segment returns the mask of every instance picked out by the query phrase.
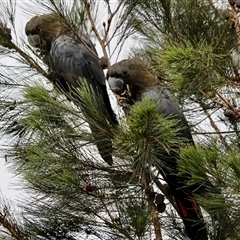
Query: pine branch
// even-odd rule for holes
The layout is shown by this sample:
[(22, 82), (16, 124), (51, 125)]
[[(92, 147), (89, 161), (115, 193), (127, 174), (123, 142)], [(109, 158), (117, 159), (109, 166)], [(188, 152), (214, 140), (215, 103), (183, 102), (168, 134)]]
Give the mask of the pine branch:
[(220, 130), (216, 124), (211, 116), (211, 115), (206, 108), (203, 107), (203, 110), (205, 114), (209, 120), (211, 125), (216, 132), (218, 134), (221, 141), (226, 148), (227, 149), (229, 149), (229, 146), (225, 139), (222, 135)]
[(26, 238), (22, 236), (16, 224), (15, 225), (12, 221), (8, 220), (11, 216), (9, 211), (6, 205), (5, 207), (4, 205), (3, 212), (0, 212), (0, 224), (6, 229), (7, 229), (11, 236), (15, 238), (17, 240), (25, 240)]
[(232, 131), (224, 131), (214, 132), (216, 131), (212, 132), (207, 131), (205, 132), (199, 132), (193, 131), (192, 134), (195, 135), (215, 135), (220, 133), (221, 134), (232, 134), (238, 132), (240, 132), (240, 130), (238, 131), (234, 130)]
[(116, 229), (122, 234), (130, 240), (134, 240), (133, 239), (129, 233), (124, 229), (118, 226), (119, 225), (115, 223), (115, 219), (113, 218), (111, 213), (109, 209), (109, 206), (105, 204), (102, 198), (100, 198), (102, 204), (108, 216), (110, 217), (111, 221), (112, 222), (108, 221), (106, 218), (104, 218), (99, 215), (97, 216), (101, 219), (109, 226), (112, 228)]
[[(107, 25), (107, 29), (105, 31), (105, 35), (102, 41), (105, 44), (107, 40), (109, 33), (111, 25), (113, 21), (113, 19), (118, 12), (124, 1), (125, 0), (120, 0), (118, 4), (114, 11), (115, 12), (110, 11), (110, 17), (108, 19)], [(108, 4), (109, 5), (109, 9), (110, 9), (110, 5)], [(107, 46), (105, 45), (104, 45), (105, 47)]]
[(216, 90), (215, 89), (217, 96), (226, 104), (226, 108), (227, 107), (234, 112), (235, 116), (238, 118), (240, 118), (240, 111), (232, 106), (232, 105), (221, 93)]
[[(84, 0), (86, 11), (90, 22), (92, 27), (93, 32), (94, 32), (97, 39), (102, 49), (104, 57), (108, 61), (106, 65), (107, 66), (109, 67), (110, 66), (109, 57), (106, 48), (112, 39), (115, 35), (118, 29), (119, 28), (116, 28), (110, 39), (106, 44), (106, 42), (108, 38), (112, 23), (115, 16), (116, 15), (123, 4), (124, 2), (124, 0), (119, 1), (119, 2), (114, 12), (110, 11), (109, 10), (110, 16), (107, 22), (107, 26), (106, 30), (105, 27), (106, 23), (103, 24), (105, 31), (103, 38), (101, 37), (99, 32), (96, 27), (96, 25), (94, 21), (90, 10), (91, 6), (91, 4), (86, 0)], [(109, 3), (106, 4), (108, 4), (108, 7), (111, 11)], [(120, 24), (120, 25), (121, 26), (123, 23)]]
[(105, 57), (108, 59), (108, 55), (105, 47), (104, 46), (103, 41), (95, 25), (95, 23), (92, 16), (90, 9), (91, 8), (91, 4), (86, 0), (84, 0), (85, 7), (90, 23), (91, 23), (92, 29), (95, 34), (97, 38), (99, 43), (100, 43), (104, 56)]
[(239, 10), (235, 7), (235, 3), (234, 5), (231, 5), (232, 12), (231, 10), (232, 16), (231, 20), (232, 22), (232, 28), (236, 29), (235, 30), (235, 31), (237, 38), (237, 45), (238, 53), (240, 53), (240, 28), (239, 15), (238, 17)]
[(152, 221), (155, 233), (155, 239), (158, 240), (163, 240), (161, 232), (161, 228), (160, 219), (157, 212), (156, 207), (154, 203), (153, 199), (151, 195), (151, 190), (149, 189), (150, 183), (148, 180), (148, 177), (146, 172), (144, 172), (141, 177), (141, 179), (143, 187), (145, 190), (147, 198), (148, 206), (149, 211), (152, 218)]

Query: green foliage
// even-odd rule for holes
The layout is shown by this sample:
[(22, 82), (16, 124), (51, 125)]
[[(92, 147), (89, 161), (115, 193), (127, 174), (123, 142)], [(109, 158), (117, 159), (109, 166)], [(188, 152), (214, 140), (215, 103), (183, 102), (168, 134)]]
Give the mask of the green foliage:
[(204, 1), (190, 1), (186, 0), (176, 1), (156, 1), (155, 0), (142, 2), (137, 4), (135, 14), (142, 20), (140, 33), (144, 35), (149, 42), (145, 49), (136, 50), (135, 55), (141, 56), (152, 64), (159, 74), (160, 78), (172, 80), (167, 83), (182, 99), (186, 99), (193, 95), (202, 96), (202, 91), (206, 93), (213, 91), (212, 88), (220, 88), (226, 85), (229, 79), (233, 76), (235, 65), (232, 59), (232, 53), (236, 48), (237, 39), (233, 29), (231, 29), (230, 23), (224, 20), (221, 10), (216, 7), (210, 0)]
[(106, 131), (106, 132), (110, 132), (110, 123), (112, 122), (109, 115), (108, 111), (105, 106), (101, 95), (96, 93), (95, 92), (91, 86), (89, 85), (85, 79), (80, 79), (79, 84), (81, 84), (80, 88), (76, 89), (78, 98), (79, 99), (77, 102), (75, 101), (76, 104), (81, 106), (81, 110), (83, 113), (86, 119), (84, 120), (86, 121), (97, 128), (101, 128), (99, 132), (100, 133)]
[[(181, 151), (181, 160), (179, 164), (180, 174), (185, 176), (190, 173), (188, 184), (191, 186), (199, 186), (199, 188), (205, 185), (210, 191), (206, 192), (203, 194), (198, 195), (198, 189), (196, 189), (196, 197), (201, 205), (211, 217), (211, 221), (208, 223), (211, 239), (239, 239), (239, 211), (240, 213), (238, 196), (240, 189), (240, 181), (239, 168), (240, 160), (238, 151), (230, 150), (226, 153), (222, 152), (218, 145), (213, 142), (212, 145), (206, 146), (187, 147)], [(232, 229), (238, 230), (233, 232)], [(212, 185), (209, 185), (209, 180)]]
[(115, 142), (117, 154), (121, 154), (120, 156), (125, 158), (129, 160), (134, 167), (135, 171), (137, 175), (143, 171), (147, 166), (151, 166), (153, 165), (161, 167), (162, 163), (158, 159), (159, 155), (169, 153), (174, 147), (178, 146), (181, 140), (176, 136), (179, 130), (176, 126), (178, 121), (171, 119), (171, 115), (167, 118), (159, 114), (158, 104), (149, 100), (142, 102), (137, 102), (134, 106), (129, 115), (125, 124), (123, 122), (123, 127), (119, 133), (115, 134)]
[[(102, 102), (89, 86), (83, 83), (81, 87), (76, 90), (81, 98), (79, 102), (81, 109), (67, 101), (58, 93), (54, 91), (48, 91), (41, 86), (26, 87), (24, 97), (25, 101), (21, 106), (17, 106), (15, 110), (21, 112), (21, 115), (17, 115), (18, 123), (24, 130), (25, 134), (21, 135), (19, 141), (11, 152), (15, 156), (13, 170), (22, 176), (28, 189), (41, 193), (41, 199), (35, 199), (36, 203), (24, 207), (25, 211), (37, 218), (38, 222), (31, 221), (31, 217), (26, 218), (26, 222), (29, 233), (36, 232), (43, 237), (47, 235), (63, 237), (59, 232), (59, 225), (56, 221), (68, 226), (65, 235), (71, 231), (83, 232), (91, 229), (92, 235), (97, 235), (96, 229), (106, 233), (106, 239), (119, 238), (125, 236), (132, 240), (134, 235), (139, 238), (148, 234), (150, 223), (149, 214), (143, 201), (143, 191), (135, 179), (133, 184), (134, 188), (129, 187), (128, 183), (132, 175), (131, 168), (120, 166), (111, 169), (105, 165), (91, 148), (97, 141), (87, 129), (87, 123), (96, 127), (101, 141), (114, 137), (106, 110), (102, 108)], [(120, 214), (122, 221), (113, 220)], [(74, 223), (69, 223), (68, 219), (74, 219)], [(119, 128), (117, 134), (125, 130)], [(72, 99), (76, 104), (78, 99)], [(47, 228), (48, 225), (56, 227)], [(128, 199), (134, 199), (133, 203)], [(111, 231), (107, 230), (110, 226)], [(95, 225), (97, 221), (99, 226)]]
[(215, 6), (211, 0), (202, 1), (174, 0), (161, 0), (141, 1), (135, 0), (137, 1), (125, 2), (131, 6), (134, 5), (135, 9), (134, 14), (141, 22), (141, 33), (158, 45), (164, 46), (166, 40), (169, 41), (180, 43), (187, 39), (194, 45), (197, 46), (199, 42), (215, 43), (216, 48), (229, 49), (233, 49), (236, 38), (233, 34), (232, 36), (233, 31), (230, 27), (229, 23), (225, 22), (220, 9)]
[(194, 184), (198, 182), (204, 182), (206, 179), (206, 175), (207, 175), (211, 178), (218, 179), (218, 176), (214, 174), (218, 174), (219, 164), (220, 153), (217, 150), (219, 149), (212, 147), (196, 146), (191, 146), (193, 147), (188, 147), (181, 150), (180, 172), (185, 173), (191, 173), (192, 178), (191, 179), (189, 183), (190, 184)]
[(174, 44), (166, 45), (163, 50), (155, 53), (155, 57), (160, 59), (159, 60), (162, 64), (163, 68), (166, 69), (168, 74), (173, 80), (170, 82), (172, 89), (176, 89), (179, 93), (180, 97), (186, 99), (193, 95), (202, 95), (201, 91), (208, 93), (214, 92), (214, 90), (223, 87), (227, 82), (227, 78), (229, 77), (229, 73), (232, 72), (229, 68), (232, 62), (229, 54), (225, 54), (215, 53), (215, 49), (208, 44), (199, 42), (198, 46), (194, 47), (190, 42), (188, 43), (185, 42), (185, 44)]
[(145, 201), (141, 200), (129, 199), (131, 200), (120, 202), (119, 205), (118, 203), (120, 212), (125, 214), (121, 214), (119, 220), (127, 223), (126, 228), (130, 228), (134, 233), (135, 239), (141, 239), (145, 237), (143, 236), (147, 236), (146, 234), (149, 229), (151, 222), (151, 220)]
[(234, 148), (226, 152), (222, 152), (220, 148), (217, 144), (213, 142), (213, 144), (209, 146), (200, 145), (195, 147), (189, 147), (182, 149), (181, 154), (180, 169), (182, 173), (191, 173), (192, 178), (189, 182), (189, 184), (194, 184), (198, 182), (203, 182), (207, 179), (211, 179), (215, 185), (221, 187), (226, 188), (230, 187), (232, 192), (237, 194), (240, 190), (240, 173), (239, 168), (240, 160), (238, 151)]
[[(25, 90), (25, 94), (26, 102), (19, 107), (18, 111), (25, 113), (16, 117), (16, 124), (20, 127), (22, 132), (26, 136), (26, 140), (29, 137), (30, 142), (39, 140), (44, 137), (61, 142), (62, 136), (65, 134), (66, 139), (67, 137), (76, 135), (76, 129), (82, 125), (82, 115), (78, 112), (76, 108), (68, 106), (68, 102), (58, 100), (59, 94), (55, 93), (53, 94), (42, 87), (38, 86), (31, 87), (27, 87)], [(18, 126), (11, 130), (14, 134), (14, 130), (19, 131)], [(58, 130), (61, 129), (61, 132)], [(87, 133), (86, 138), (87, 140)]]

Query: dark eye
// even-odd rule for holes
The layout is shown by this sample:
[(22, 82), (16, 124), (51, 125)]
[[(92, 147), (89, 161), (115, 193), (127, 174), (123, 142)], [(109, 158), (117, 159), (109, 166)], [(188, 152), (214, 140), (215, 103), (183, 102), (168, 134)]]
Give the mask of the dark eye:
[(122, 71), (123, 75), (127, 75), (128, 73), (128, 71), (126, 70), (124, 70)]

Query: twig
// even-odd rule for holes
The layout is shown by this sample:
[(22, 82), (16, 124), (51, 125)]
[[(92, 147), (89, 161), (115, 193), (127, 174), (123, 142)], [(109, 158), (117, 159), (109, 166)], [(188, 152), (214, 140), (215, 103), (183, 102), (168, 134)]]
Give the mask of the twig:
[[(199, 103), (201, 106), (205, 114), (209, 120), (211, 125), (216, 132), (216, 134), (218, 134), (220, 139), (225, 147), (227, 148), (225, 149), (229, 149), (229, 147), (225, 139), (222, 135), (221, 132), (218, 127), (215, 123), (211, 116), (211, 115), (207, 110), (207, 109), (201, 99), (199, 99)], [(201, 90), (200, 91), (201, 93), (209, 98), (209, 97), (206, 93)], [(215, 99), (211, 98), (212, 101)], [(223, 107), (226, 105), (221, 105)], [(216, 94), (217, 92), (215, 88)], [(220, 102), (218, 103), (220, 104)]]
[(237, 45), (238, 53), (240, 53), (240, 25), (237, 13), (238, 12), (233, 4), (232, 8), (233, 16), (232, 20), (234, 25), (235, 31), (237, 38)]
[(115, 35), (116, 37), (116, 34), (119, 29), (127, 19), (127, 18), (131, 12), (132, 9), (130, 9), (126, 14), (125, 16), (121, 21), (116, 27), (114, 30), (114, 31), (110, 39), (108, 39), (108, 42), (104, 45), (106, 46), (111, 42), (114, 37)]
[(227, 149), (229, 149), (229, 147), (225, 139), (222, 135), (221, 132), (218, 127), (215, 123), (211, 116), (211, 115), (203, 105), (202, 108), (203, 106), (203, 110), (205, 114), (208, 118), (212, 127), (214, 128), (216, 132), (219, 136), (219, 137), (223, 144), (226, 148)]
[(87, 0), (82, 1), (84, 2), (87, 15), (88, 15), (89, 20), (91, 24), (92, 29), (96, 36), (101, 46), (104, 56), (105, 58), (106, 56), (108, 60), (108, 56), (105, 46), (104, 48), (104, 43), (95, 25), (92, 15), (90, 11), (90, 2), (89, 4)]
[(13, 43), (12, 47), (15, 51), (29, 63), (30, 67), (35, 69), (41, 74), (52, 82), (49, 77), (49, 76), (37, 63), (34, 59), (27, 54), (14, 44)]
[[(90, 8), (90, 4), (87, 0), (83, 0), (84, 3), (86, 7), (86, 11), (93, 31), (95, 33), (96, 37), (98, 40), (102, 49), (104, 57), (106, 57), (108, 60), (108, 66), (110, 66), (109, 57), (106, 48), (110, 41), (107, 42), (107, 38), (108, 38), (111, 25), (113, 21), (112, 21), (115, 16), (124, 2), (124, 0), (119, 1), (119, 2), (114, 12), (110, 11), (109, 10), (110, 15), (107, 22), (107, 27), (105, 30), (103, 38), (101, 38), (101, 37), (98, 30), (97, 29), (91, 13)], [(123, 21), (122, 21), (121, 25), (116, 28), (110, 39), (112, 39), (119, 27), (122, 25)], [(108, 9), (110, 9), (111, 11), (109, 4), (108, 5)], [(124, 21), (126, 20), (125, 18)]]
[(240, 130), (238, 131), (220, 131), (219, 133), (215, 132), (192, 132), (193, 135), (212, 135), (221, 133), (222, 134), (229, 134), (233, 133), (240, 132)]
[(214, 98), (209, 96), (209, 95), (204, 92), (200, 90), (200, 92), (208, 98), (212, 100), (213, 102), (217, 104), (221, 107), (227, 108), (233, 111), (236, 117), (240, 118), (240, 111), (232, 106), (232, 105), (222, 94), (217, 91), (218, 90), (214, 88), (215, 91), (217, 96), (222, 100), (222, 102), (217, 99)]
[(100, 198), (101, 202), (103, 205), (107, 213), (111, 220), (111, 222), (104, 218), (98, 214), (96, 214), (99, 218), (103, 220), (105, 223), (106, 224), (111, 228), (117, 229), (117, 230), (129, 239), (132, 240), (130, 239), (134, 240), (133, 239), (127, 231), (120, 227), (116, 224), (113, 222), (115, 222), (114, 219), (111, 214), (108, 208), (105, 204), (102, 198)]
[(236, 114), (236, 116), (240, 117), (240, 111), (233, 107), (229, 101), (221, 94), (217, 91), (216, 92), (217, 96), (226, 104), (226, 106)]
[(124, 1), (122, 0), (121, 0), (113, 13), (111, 13), (110, 18), (109, 16), (107, 27), (104, 38), (103, 37), (103, 42), (104, 44), (107, 40), (107, 39), (109, 32), (112, 21), (112, 20), (119, 10)]
[(153, 225), (155, 234), (155, 240), (162, 240), (161, 228), (159, 216), (152, 198), (149, 193), (149, 183), (147, 179), (148, 179), (147, 174), (145, 171), (142, 175), (142, 183), (143, 187), (145, 190), (147, 198), (148, 206), (149, 211), (152, 218)]
[(17, 227), (14, 226), (14, 224), (10, 223), (11, 222), (7, 220), (5, 216), (5, 214), (4, 216), (1, 212), (0, 214), (0, 222), (4, 228), (8, 230), (8, 231), (11, 235), (13, 237), (17, 240), (24, 240), (24, 236), (23, 238), (18, 232)]

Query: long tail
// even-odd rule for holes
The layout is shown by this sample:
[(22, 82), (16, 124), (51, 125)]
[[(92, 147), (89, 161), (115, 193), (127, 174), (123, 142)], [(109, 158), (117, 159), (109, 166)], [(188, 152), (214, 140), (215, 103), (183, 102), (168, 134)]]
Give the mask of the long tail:
[(202, 215), (201, 210), (198, 204), (192, 199), (181, 198), (178, 196), (174, 196), (178, 209), (180, 217), (182, 218), (184, 224), (188, 235), (191, 240), (208, 240), (207, 232), (206, 227), (202, 219)]

